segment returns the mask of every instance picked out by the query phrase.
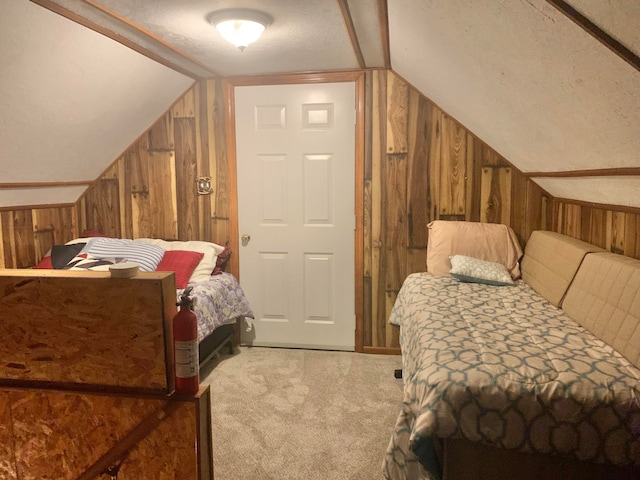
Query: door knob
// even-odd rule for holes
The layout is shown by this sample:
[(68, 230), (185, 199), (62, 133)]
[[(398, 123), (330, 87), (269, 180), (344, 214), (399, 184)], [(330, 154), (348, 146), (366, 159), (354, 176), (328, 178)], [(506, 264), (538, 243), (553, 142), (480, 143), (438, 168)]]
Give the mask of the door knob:
[(241, 240), (242, 246), (247, 246), (248, 242), (249, 244), (250, 238), (251, 238), (249, 234), (244, 234), (241, 236)]

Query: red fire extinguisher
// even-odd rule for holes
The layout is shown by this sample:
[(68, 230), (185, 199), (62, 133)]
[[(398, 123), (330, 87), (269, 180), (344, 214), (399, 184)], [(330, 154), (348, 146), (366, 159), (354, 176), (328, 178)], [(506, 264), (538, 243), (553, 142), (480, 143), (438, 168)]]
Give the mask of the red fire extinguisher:
[(198, 392), (199, 386), (199, 365), (197, 335), (197, 318), (195, 314), (192, 310), (193, 306), (193, 300), (190, 296), (193, 287), (188, 287), (182, 294), (178, 303), (179, 311), (173, 318), (174, 354), (175, 376), (175, 391), (179, 394), (194, 394)]

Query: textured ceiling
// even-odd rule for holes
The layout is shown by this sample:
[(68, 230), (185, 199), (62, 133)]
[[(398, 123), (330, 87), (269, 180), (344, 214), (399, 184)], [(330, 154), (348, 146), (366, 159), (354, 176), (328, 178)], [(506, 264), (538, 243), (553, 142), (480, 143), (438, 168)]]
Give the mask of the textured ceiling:
[[(523, 172), (548, 172), (640, 167), (640, 72), (603, 45), (544, 0), (466, 0), (434, 1), (388, 1), (392, 68)], [(640, 183), (636, 176), (625, 180), (615, 177), (593, 177), (579, 180), (563, 178), (534, 179), (554, 196), (601, 203), (640, 206), (638, 194), (628, 196)], [(618, 37), (630, 47), (638, 45), (640, 13), (637, 0), (599, 2), (600, 7), (588, 9), (595, 24), (604, 18), (602, 28), (618, 28)]]
[[(384, 27), (380, 23), (377, 0), (343, 0), (347, 17), (338, 0), (180, 0), (2, 0), (0, 23), (0, 143), (0, 183), (93, 180), (197, 78), (384, 67)], [(640, 168), (640, 73), (544, 0), (387, 0), (391, 68), (524, 172), (556, 172), (613, 168)], [(640, 207), (640, 177), (591, 177), (579, 178), (533, 178), (553, 196), (594, 202)], [(636, 0), (569, 0), (574, 7), (630, 50), (640, 54), (640, 2)], [(235, 6), (265, 10), (275, 19), (260, 40), (241, 52), (225, 42), (205, 18), (212, 11)], [(66, 186), (35, 191), (31, 188), (0, 190), (0, 206), (75, 201), (84, 186)], [(128, 42), (147, 56), (127, 48), (107, 36)], [(352, 44), (346, 19), (352, 19), (356, 45)], [(36, 4), (63, 11), (72, 21)], [(79, 22), (102, 31), (108, 36), (99, 35)]]
[[(337, 0), (279, 0), (273, 3), (260, 0), (152, 0), (53, 0), (58, 4), (127, 37), (200, 76), (231, 76), (296, 72), (357, 69), (360, 65), (351, 45), (348, 32)], [(274, 19), (260, 39), (242, 52), (224, 40), (207, 20), (207, 16), (215, 11), (234, 7), (248, 8), (265, 11)], [(354, 23), (360, 37), (366, 67), (384, 67), (376, 0), (352, 0), (347, 2), (354, 18)], [(182, 52), (191, 62), (179, 57), (160, 44), (150, 45), (146, 38), (116, 19), (122, 17)]]
[(571, 0), (569, 3), (576, 9), (596, 23), (604, 30), (637, 54), (640, 54), (640, 1), (636, 0)]
[[(193, 80), (151, 60), (107, 38), (27, 1), (2, 0), (2, 14), (0, 18), (0, 133), (0, 183), (62, 182), (93, 181), (192, 84)], [(0, 190), (0, 205), (42, 204), (75, 202), (86, 187), (63, 186), (43, 189), (24, 188)]]

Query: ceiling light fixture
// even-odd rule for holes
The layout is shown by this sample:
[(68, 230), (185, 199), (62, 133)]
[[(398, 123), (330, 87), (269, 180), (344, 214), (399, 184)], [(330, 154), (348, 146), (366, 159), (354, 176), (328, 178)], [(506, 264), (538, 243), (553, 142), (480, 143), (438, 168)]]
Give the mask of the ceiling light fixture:
[(273, 21), (272, 17), (265, 13), (259, 11), (248, 9), (226, 9), (211, 13), (208, 17), (209, 22), (215, 26), (215, 27), (225, 39), (233, 44), (242, 51), (251, 43), (259, 39), (266, 27)]

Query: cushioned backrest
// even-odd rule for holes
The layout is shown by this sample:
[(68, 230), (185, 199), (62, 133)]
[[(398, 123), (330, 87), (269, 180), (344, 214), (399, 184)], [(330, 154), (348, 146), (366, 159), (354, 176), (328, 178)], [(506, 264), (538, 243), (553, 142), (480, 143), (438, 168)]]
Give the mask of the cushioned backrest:
[(566, 295), (562, 309), (574, 320), (617, 351), (640, 369), (640, 260), (635, 259), (607, 252), (587, 255), (579, 269)]
[(560, 306), (563, 298), (583, 259), (587, 253), (603, 251), (603, 249), (585, 242), (555, 232), (543, 231), (534, 231), (525, 247), (525, 254), (521, 263), (522, 279), (541, 295), (556, 307)]
[(435, 220), (428, 225), (427, 264), (427, 271), (436, 276), (448, 276), (451, 268), (449, 257), (453, 255), (463, 255), (501, 264), (507, 268), (514, 279), (520, 278), (519, 260), (522, 255), (522, 251), (515, 234), (511, 228), (503, 224), (496, 224), (473, 222)]

